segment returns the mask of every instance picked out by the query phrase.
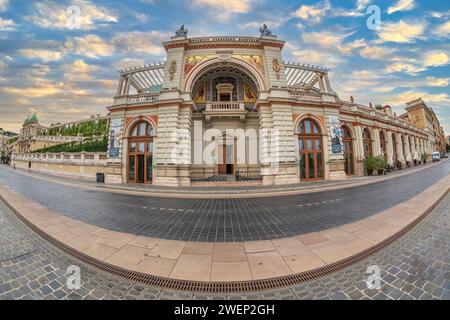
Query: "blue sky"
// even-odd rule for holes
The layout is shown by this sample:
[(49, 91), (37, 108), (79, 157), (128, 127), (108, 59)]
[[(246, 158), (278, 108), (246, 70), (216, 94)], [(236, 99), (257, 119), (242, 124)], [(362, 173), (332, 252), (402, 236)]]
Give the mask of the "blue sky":
[[(29, 113), (36, 111), (43, 124), (85, 118), (96, 113), (106, 113), (105, 107), (111, 104), (118, 78), (117, 70), (124, 66), (155, 62), (164, 60), (164, 50), (160, 42), (167, 40), (181, 24), (185, 24), (191, 36), (220, 35), (259, 35), (258, 27), (265, 22), (280, 39), (286, 40), (284, 59), (329, 67), (333, 88), (344, 101), (353, 95), (358, 103), (390, 104), (399, 114), (407, 101), (421, 97), (434, 109), (446, 131), (450, 135), (450, 0), (400, 0), (292, 1), (270, 0), (142, 0), (128, 1), (64, 0), (56, 1), (0, 0), (0, 127), (17, 131)], [(367, 7), (377, 5), (381, 14), (381, 23), (375, 30), (367, 27)]]

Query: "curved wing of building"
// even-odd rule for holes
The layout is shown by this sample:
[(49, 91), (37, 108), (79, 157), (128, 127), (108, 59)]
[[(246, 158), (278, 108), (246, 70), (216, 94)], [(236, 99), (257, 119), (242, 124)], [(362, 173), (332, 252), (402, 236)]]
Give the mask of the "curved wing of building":
[(111, 114), (108, 164), (115, 169), (106, 176), (107, 182), (150, 183), (173, 186), (188, 186), (195, 182), (217, 183), (217, 181), (254, 182), (266, 185), (297, 183), (301, 181), (327, 179), (344, 179), (350, 175), (363, 175), (363, 161), (368, 156), (382, 156), (393, 167), (421, 160), (423, 152), (431, 152), (428, 133), (424, 129), (414, 126), (410, 121), (394, 116), (390, 107), (377, 108), (356, 104), (353, 98), (343, 102), (333, 90), (328, 74), (329, 70), (318, 66), (282, 61), (282, 52), (285, 42), (263, 29), (260, 37), (217, 36), (213, 37), (188, 38), (186, 29), (176, 35), (164, 44), (167, 55), (165, 62), (120, 70), (120, 78), (114, 102), (108, 109)]

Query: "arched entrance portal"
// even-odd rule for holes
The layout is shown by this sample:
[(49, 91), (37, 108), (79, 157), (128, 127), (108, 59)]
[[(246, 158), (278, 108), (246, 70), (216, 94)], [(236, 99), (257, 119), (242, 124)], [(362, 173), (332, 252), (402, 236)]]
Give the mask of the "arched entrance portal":
[(138, 123), (134, 124), (130, 131), (128, 147), (128, 182), (135, 183), (151, 183), (153, 179), (153, 127), (148, 121), (139, 121)]
[(324, 175), (324, 167), (323, 148), (322, 135), (319, 127), (315, 121), (311, 119), (304, 119), (299, 123), (297, 128), (300, 163), (300, 176), (302, 180), (314, 180), (323, 179)]
[(354, 173), (354, 169), (353, 148), (353, 139), (350, 131), (348, 127), (344, 126), (343, 127), (343, 141), (344, 151), (345, 167), (345, 171), (347, 175), (353, 175)]
[(230, 61), (207, 63), (194, 67), (187, 77), (186, 88), (191, 95), (195, 111), (192, 115), (192, 119), (199, 128), (201, 126), (205, 141), (201, 143), (192, 140), (193, 152), (199, 152), (193, 148), (201, 148), (201, 152), (211, 153), (211, 147), (210, 140), (214, 140), (214, 156), (216, 161), (206, 161), (205, 159), (191, 167), (191, 176), (198, 181), (224, 180), (229, 181), (235, 180), (242, 181), (253, 179), (259, 179), (261, 175), (261, 167), (258, 157), (259, 153), (258, 135), (260, 124), (259, 114), (255, 107), (261, 84), (258, 80), (258, 73), (231, 59)]

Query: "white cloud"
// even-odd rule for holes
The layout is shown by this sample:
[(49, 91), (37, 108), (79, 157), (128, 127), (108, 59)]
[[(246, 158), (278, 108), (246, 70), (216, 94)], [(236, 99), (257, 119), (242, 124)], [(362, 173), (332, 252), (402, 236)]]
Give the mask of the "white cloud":
[(113, 55), (115, 49), (113, 45), (107, 42), (98, 36), (93, 34), (82, 37), (76, 37), (72, 40), (68, 40), (65, 44), (67, 49), (70, 53), (79, 55), (91, 58), (96, 58)]
[(319, 3), (315, 5), (303, 5), (298, 8), (295, 13), (295, 16), (305, 21), (308, 21), (314, 23), (319, 23), (322, 19), (322, 18), (326, 16), (331, 9), (331, 4), (329, 0), (326, 0), (321, 3)]
[(449, 55), (446, 53), (442, 51), (430, 51), (425, 54), (423, 61), (423, 65), (426, 67), (436, 67), (448, 65), (450, 61)]
[(450, 78), (441, 78), (431, 77), (427, 77), (426, 80), (426, 82), (428, 86), (437, 87), (446, 87), (450, 84), (449, 83)]
[(25, 17), (25, 19), (42, 28), (49, 29), (74, 29), (89, 30), (96, 29), (99, 24), (103, 24), (118, 23), (118, 16), (111, 10), (105, 7), (96, 5), (87, 0), (76, 0), (70, 3), (71, 6), (79, 6), (79, 15), (77, 18), (77, 12), (69, 9), (68, 5), (59, 4), (53, 1), (47, 0), (35, 4), (35, 15)]
[(39, 59), (45, 62), (53, 61), (57, 61), (61, 59), (63, 56), (63, 52), (61, 51), (52, 50), (40, 49), (34, 49), (28, 48), (26, 49), (21, 49), (19, 50), (19, 54), (26, 58), (31, 59)]
[(393, 22), (382, 24), (378, 31), (379, 38), (378, 42), (387, 42), (406, 43), (410, 43), (414, 42), (417, 38), (422, 38), (424, 32), (426, 28), (426, 23), (418, 21), (412, 23), (408, 23), (402, 20), (398, 22)]
[(427, 92), (422, 91), (418, 91), (408, 90), (392, 96), (391, 99), (392, 103), (398, 105), (402, 105), (409, 101), (411, 101), (420, 98), (424, 99), (428, 103), (450, 103), (450, 98), (447, 93), (437, 94), (431, 94)]
[(330, 67), (334, 67), (342, 63), (343, 63), (343, 59), (334, 53), (328, 52), (325, 50), (318, 50), (310, 48), (306, 48), (302, 50), (295, 50), (290, 53), (301, 62), (306, 63), (311, 63), (322, 66)]
[(162, 42), (168, 39), (170, 35), (168, 33), (157, 31), (141, 32), (136, 31), (132, 32), (125, 32), (119, 33), (111, 40), (117, 49), (125, 52), (134, 53), (143, 53), (157, 56), (161, 55), (165, 52), (163, 47)]
[(355, 49), (362, 48), (360, 47), (366, 46), (366, 42), (364, 39), (360, 39), (349, 42), (344, 42), (345, 39), (354, 34), (354, 32), (345, 33), (335, 30), (332, 32), (328, 31), (310, 32), (306, 32), (302, 34), (303, 41), (317, 46), (325, 48), (331, 48), (336, 50), (343, 54), (349, 54)]
[(0, 0), (0, 12), (3, 12), (7, 10), (9, 4), (9, 0)]
[(450, 63), (450, 58), (448, 54), (443, 51), (431, 51), (427, 52), (416, 58), (409, 59), (402, 57), (397, 57), (390, 59), (394, 62), (387, 66), (384, 71), (385, 73), (404, 72), (413, 75), (420, 72), (424, 71), (432, 67), (439, 67), (447, 65)]
[(368, 5), (373, 1), (371, 0), (358, 0), (356, 1), (357, 9), (357, 10), (362, 11), (360, 10), (365, 10)]
[(144, 59), (126, 58), (113, 64), (113, 67), (117, 70), (119, 70), (132, 67), (141, 65), (141, 66), (145, 64), (145, 63)]
[(197, 6), (205, 6), (212, 10), (209, 12), (216, 18), (221, 21), (226, 21), (230, 19), (232, 15), (237, 14), (241, 14), (248, 13), (251, 8), (251, 4), (256, 0), (226, 0), (228, 1), (220, 0), (193, 0), (193, 4)]
[(61, 66), (61, 69), (64, 73), (64, 78), (69, 81), (75, 82), (84, 81), (89, 81), (93, 80), (90, 75), (90, 73), (97, 71), (100, 69), (98, 66), (92, 65), (86, 63), (81, 59), (80, 59), (72, 62), (72, 63)]
[(435, 29), (434, 34), (439, 37), (449, 37), (450, 35), (450, 21), (447, 21)]
[(415, 8), (415, 1), (413, 0), (399, 0), (397, 3), (392, 6), (389, 7), (387, 11), (388, 13), (389, 14), (390, 14), (401, 11), (407, 11), (411, 10)]
[(360, 50), (360, 55), (364, 58), (371, 60), (380, 60), (385, 59), (391, 56), (394, 51), (394, 50), (389, 48), (376, 46), (366, 46)]
[(14, 31), (16, 26), (17, 26), (15, 22), (13, 20), (9, 19), (3, 19), (1, 16), (0, 18), (0, 31)]

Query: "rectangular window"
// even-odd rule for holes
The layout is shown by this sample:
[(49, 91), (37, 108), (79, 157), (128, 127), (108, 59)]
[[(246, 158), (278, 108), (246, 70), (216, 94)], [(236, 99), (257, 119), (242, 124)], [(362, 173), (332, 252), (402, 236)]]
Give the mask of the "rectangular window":
[(134, 180), (135, 178), (135, 157), (134, 155), (130, 155), (129, 158), (129, 178), (130, 180)]
[(136, 143), (132, 142), (134, 143), (130, 143), (130, 153), (132, 153), (136, 152)]

